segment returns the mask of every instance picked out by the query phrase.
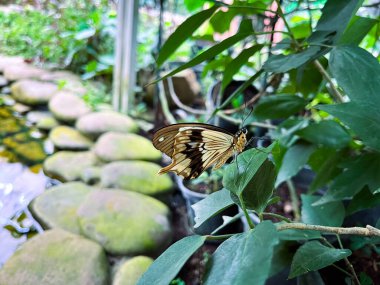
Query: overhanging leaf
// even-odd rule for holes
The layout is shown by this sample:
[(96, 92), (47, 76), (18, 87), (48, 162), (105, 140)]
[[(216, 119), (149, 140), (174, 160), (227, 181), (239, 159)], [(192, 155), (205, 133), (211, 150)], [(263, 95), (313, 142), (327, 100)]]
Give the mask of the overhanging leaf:
[(259, 102), (255, 107), (254, 112), (255, 117), (259, 119), (273, 119), (286, 118), (300, 111), (305, 107), (308, 102), (304, 99), (298, 96), (286, 94), (281, 94), (277, 95), (273, 95), (262, 97)]
[(293, 259), (289, 276), (289, 278), (293, 278), (311, 271), (315, 271), (328, 266), (352, 254), (349, 249), (337, 249), (324, 246), (320, 242), (316, 241), (310, 241), (301, 246), (297, 251)]
[(349, 215), (354, 213), (365, 209), (374, 208), (380, 205), (380, 193), (376, 194), (371, 193), (371, 192), (368, 188), (364, 188), (364, 189), (354, 196), (347, 208), (347, 215)]
[(171, 35), (165, 42), (161, 49), (158, 57), (156, 62), (158, 66), (161, 66), (180, 45), (193, 34), (195, 30), (201, 26), (206, 20), (210, 18), (213, 13), (220, 7), (216, 5), (210, 8), (199, 12), (191, 16), (184, 21)]
[(182, 239), (170, 246), (164, 253), (159, 256), (142, 276), (138, 281), (137, 285), (145, 285), (149, 284), (162, 285), (167, 285), (173, 280), (187, 260), (194, 252), (202, 246), (206, 238), (207, 237), (202, 236), (195, 235), (189, 236)]
[(207, 272), (204, 282), (205, 285), (241, 285), (252, 284), (259, 285), (264, 284), (269, 275), (274, 247), (279, 241), (276, 229), (271, 222), (266, 221), (257, 225), (256, 228), (245, 233), (234, 236), (225, 241), (215, 252), (211, 260), (212, 265), (209, 272)]
[(308, 141), (317, 145), (339, 149), (347, 146), (351, 139), (350, 135), (347, 132), (340, 124), (335, 121), (331, 120), (325, 120), (327, 121), (322, 121), (318, 123), (311, 124), (305, 128), (300, 130), (295, 133), (302, 138)]
[(369, 32), (375, 24), (379, 23), (379, 21), (375, 19), (367, 18), (358, 16), (354, 16), (351, 20), (348, 26), (344, 32), (339, 42), (340, 45), (345, 44), (350, 44), (359, 45), (360, 43), (363, 39)]
[(220, 190), (209, 195), (204, 199), (193, 205), (192, 206), (195, 213), (195, 219), (194, 217), (195, 223), (194, 227), (196, 228), (202, 225), (206, 221), (217, 214), (234, 204), (230, 197), (230, 192), (225, 189)]
[(315, 150), (315, 146), (311, 144), (298, 143), (289, 148), (284, 156), (277, 178), (275, 185), (276, 187), (283, 182), (296, 175), (307, 162), (311, 154)]
[(313, 206), (312, 204), (317, 201), (320, 197), (319, 196), (305, 195), (301, 195), (302, 203), (301, 214), (302, 218), (302, 222), (309, 224), (313, 224), (326, 226), (339, 227), (342, 225), (345, 215), (345, 209), (342, 202), (338, 201), (323, 205), (317, 206)]

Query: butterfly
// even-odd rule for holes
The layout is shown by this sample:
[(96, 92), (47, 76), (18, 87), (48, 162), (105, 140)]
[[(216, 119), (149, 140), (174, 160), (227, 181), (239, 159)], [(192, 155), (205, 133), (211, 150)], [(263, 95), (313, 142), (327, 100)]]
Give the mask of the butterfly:
[(195, 123), (181, 123), (167, 126), (160, 129), (155, 132), (152, 140), (154, 147), (169, 156), (172, 160), (171, 164), (159, 170), (158, 174), (173, 172), (182, 177), (186, 180), (196, 178), (209, 167), (214, 165), (213, 170), (217, 169), (223, 166), (232, 155), (236, 155), (242, 152), (246, 146), (247, 140), (246, 136), (247, 132), (246, 128), (241, 129), (235, 135), (222, 128), (207, 124)]

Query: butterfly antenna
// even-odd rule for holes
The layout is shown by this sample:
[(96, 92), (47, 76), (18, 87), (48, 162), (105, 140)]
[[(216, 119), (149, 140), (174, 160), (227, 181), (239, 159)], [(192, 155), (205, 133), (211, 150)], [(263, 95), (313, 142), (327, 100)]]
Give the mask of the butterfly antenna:
[(248, 146), (255, 142), (256, 139), (256, 141), (260, 140), (263, 140), (272, 142), (274, 140), (271, 137), (267, 136), (263, 136), (259, 137), (251, 137), (246, 144), (246, 146)]

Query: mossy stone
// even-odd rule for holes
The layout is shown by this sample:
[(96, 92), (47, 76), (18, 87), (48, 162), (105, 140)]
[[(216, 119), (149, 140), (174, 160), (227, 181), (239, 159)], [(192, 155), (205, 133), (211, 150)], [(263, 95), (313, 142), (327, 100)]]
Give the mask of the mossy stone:
[(87, 137), (83, 135), (75, 129), (67, 126), (58, 126), (50, 131), (49, 137), (52, 142), (56, 148), (64, 150), (86, 150), (90, 148), (93, 144), (91, 140)]
[(143, 256), (137, 256), (123, 262), (119, 265), (114, 278), (112, 285), (136, 285), (138, 280), (149, 267), (153, 263), (153, 259), (149, 257)]

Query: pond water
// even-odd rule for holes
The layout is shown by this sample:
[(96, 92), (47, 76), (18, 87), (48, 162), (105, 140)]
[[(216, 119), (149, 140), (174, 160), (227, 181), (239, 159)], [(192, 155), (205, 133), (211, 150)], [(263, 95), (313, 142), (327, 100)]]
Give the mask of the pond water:
[(52, 150), (49, 143), (45, 138), (45, 135), (33, 127), (31, 123), (24, 118), (18, 112), (13, 112), (11, 106), (7, 106), (4, 101), (0, 105), (0, 268), (19, 246), (29, 238), (42, 230), (41, 226), (34, 220), (29, 211), (27, 206), (31, 201), (48, 187), (56, 183), (55, 181), (45, 176), (43, 172), (41, 163)]

